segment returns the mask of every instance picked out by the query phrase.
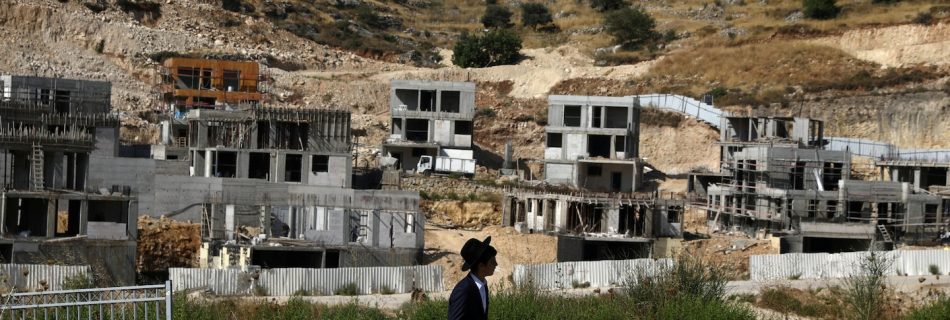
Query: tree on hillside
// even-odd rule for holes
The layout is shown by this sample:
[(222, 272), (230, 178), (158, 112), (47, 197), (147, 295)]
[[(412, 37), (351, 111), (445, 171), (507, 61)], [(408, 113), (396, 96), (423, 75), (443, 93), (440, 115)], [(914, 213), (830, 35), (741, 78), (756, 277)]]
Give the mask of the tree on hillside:
[(655, 29), (656, 24), (654, 19), (641, 7), (628, 7), (617, 10), (607, 13), (604, 18), (604, 22), (608, 33), (614, 37), (615, 43), (621, 45), (626, 49), (636, 49), (654, 40), (658, 39), (660, 35)]
[(825, 20), (834, 18), (839, 14), (841, 9), (836, 4), (836, 0), (803, 0), (803, 14), (806, 18)]
[(455, 65), (465, 68), (472, 67), (477, 68), (516, 63), (520, 57), (520, 50), (522, 47), (522, 41), (514, 32), (504, 29), (496, 29), (488, 32), (481, 36), (463, 33), (454, 47), (452, 60)]
[(512, 26), (511, 19), (512, 13), (505, 7), (498, 5), (488, 5), (485, 13), (481, 19), (482, 24), (487, 28), (498, 29), (510, 28)]
[(540, 3), (524, 3), (521, 5), (522, 13), (522, 22), (523, 26), (536, 28), (540, 26), (544, 26), (552, 23), (553, 19), (551, 14), (547, 7)]
[(591, 8), (596, 10), (602, 12), (617, 10), (628, 5), (624, 0), (591, 0)]

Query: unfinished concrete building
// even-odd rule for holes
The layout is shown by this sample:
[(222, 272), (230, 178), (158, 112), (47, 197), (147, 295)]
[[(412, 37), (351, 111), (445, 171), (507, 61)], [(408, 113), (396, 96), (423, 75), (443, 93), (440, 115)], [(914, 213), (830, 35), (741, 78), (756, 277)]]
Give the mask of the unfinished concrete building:
[(549, 95), (548, 124), (545, 128), (544, 172), (546, 182), (597, 192), (632, 192), (638, 188), (642, 180), (643, 164), (639, 158), (639, 135), (640, 107), (635, 97), (613, 97)]
[(382, 154), (396, 159), (396, 167), (409, 171), (414, 170), (422, 156), (441, 157), (460, 159), (474, 159), (472, 148), (473, 142), (473, 121), (475, 110), (475, 84), (470, 82), (420, 81), (413, 80), (392, 80), (390, 89), (391, 135), (382, 143)]
[(515, 227), (519, 232), (555, 234), (559, 236), (558, 261), (574, 261), (647, 258), (653, 256), (655, 242), (660, 238), (682, 238), (682, 217), (685, 202), (681, 200), (659, 199), (652, 195), (641, 196), (575, 193), (562, 193), (520, 191), (506, 193), (503, 202), (502, 225)]
[(721, 171), (715, 184), (704, 185), (693, 180), (691, 191), (705, 195), (707, 212), (712, 226), (754, 235), (774, 234), (782, 236), (782, 252), (832, 252), (866, 250), (876, 241), (886, 245), (893, 242), (895, 237), (908, 231), (907, 223), (928, 211), (929, 205), (939, 204), (939, 199), (899, 183), (862, 181), (851, 180), (851, 156), (849, 152), (823, 150), (823, 124), (819, 121), (801, 118), (759, 117), (723, 117), (721, 129)]
[(901, 159), (879, 159), (874, 163), (880, 170), (880, 179), (908, 184), (907, 189), (940, 197), (941, 203), (927, 202), (922, 209), (923, 214), (907, 218), (907, 223), (914, 224), (909, 228), (914, 231), (911, 236), (923, 240), (935, 238), (940, 233), (950, 230), (950, 188), (950, 159), (940, 157), (937, 153), (920, 154), (920, 158), (915, 160)]
[(265, 98), (264, 87), (267, 83), (259, 64), (254, 61), (234, 61), (186, 58), (169, 58), (163, 62), (160, 72), (162, 76), (161, 83), (158, 87), (161, 91), (163, 108), (167, 115), (161, 122), (160, 140), (161, 145), (159, 153), (173, 159), (184, 156), (190, 146), (188, 138), (189, 124), (184, 118), (192, 109), (223, 110), (246, 109), (260, 104)]
[(107, 282), (123, 285), (135, 284), (134, 266), (137, 212), (136, 198), (130, 195), (129, 187), (113, 183), (96, 183), (90, 179), (90, 163), (93, 156), (115, 156), (119, 126), (118, 118), (110, 114), (111, 85), (106, 82), (36, 77), (0, 76), (3, 99), (0, 103), (0, 181), (4, 187), (0, 194), (0, 259), (4, 263), (23, 263), (89, 265)]

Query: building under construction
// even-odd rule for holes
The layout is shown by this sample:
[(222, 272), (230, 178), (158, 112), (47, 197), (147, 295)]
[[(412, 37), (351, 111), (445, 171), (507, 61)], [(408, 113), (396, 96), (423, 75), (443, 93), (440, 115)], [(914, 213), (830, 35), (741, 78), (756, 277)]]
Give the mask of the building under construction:
[(558, 260), (565, 261), (645, 258), (668, 255), (667, 239), (682, 238), (682, 218), (685, 201), (676, 199), (658, 199), (655, 194), (639, 194), (633, 193), (642, 183), (643, 163), (639, 157), (640, 105), (635, 97), (549, 96), (548, 124), (545, 128), (545, 183), (562, 186), (561, 192), (544, 191), (540, 192), (521, 190), (506, 192), (503, 202), (503, 224), (527, 233), (546, 233), (559, 235)]
[[(328, 109), (303, 109), (271, 106), (263, 102), (253, 103), (245, 97), (260, 97), (261, 92), (241, 92), (248, 95), (235, 101), (216, 99), (214, 104), (194, 104), (182, 99), (180, 92), (168, 96), (168, 120), (163, 126), (163, 144), (151, 146), (149, 157), (97, 159), (94, 169), (97, 179), (127, 183), (138, 198), (138, 212), (153, 216), (164, 216), (201, 223), (204, 248), (201, 253), (200, 266), (223, 268), (258, 266), (268, 268), (293, 267), (332, 267), (409, 265), (418, 263), (422, 253), (424, 216), (419, 213), (419, 193), (399, 190), (352, 190), (352, 153), (350, 111)], [(250, 67), (253, 62), (222, 62), (210, 61), (202, 64), (229, 69), (229, 65)], [(217, 87), (215, 67), (210, 72), (211, 88)], [(166, 66), (182, 66), (181, 62), (165, 62)], [(240, 73), (251, 77), (254, 72)]]
[(110, 112), (111, 86), (108, 82), (0, 75), (2, 98), (0, 105), (0, 181), (3, 187), (0, 197), (0, 259), (4, 263), (23, 263), (81, 265), (90, 265), (104, 283), (122, 285), (135, 284), (134, 266), (137, 212), (136, 200), (127, 186), (91, 179), (90, 164), (94, 157), (115, 157), (117, 153), (119, 122)]
[(698, 183), (701, 178), (713, 176), (708, 174), (697, 174), (691, 177), (690, 191), (705, 198), (708, 216), (712, 227), (754, 235), (774, 234), (782, 237), (782, 252), (832, 252), (866, 250), (877, 241), (885, 246), (890, 245), (897, 237), (913, 230), (912, 226), (922, 217), (940, 212), (940, 199), (911, 185), (894, 182), (851, 180), (851, 156), (849, 152), (824, 150), (823, 125), (820, 121), (802, 118), (762, 117), (723, 117), (721, 128), (721, 171), (711, 184)]

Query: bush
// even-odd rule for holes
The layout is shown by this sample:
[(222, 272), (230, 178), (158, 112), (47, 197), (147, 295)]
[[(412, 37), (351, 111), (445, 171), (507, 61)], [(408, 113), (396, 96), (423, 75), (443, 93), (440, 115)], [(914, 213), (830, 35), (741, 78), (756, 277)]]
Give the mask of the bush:
[(892, 4), (902, 1), (900, 0), (872, 0), (871, 2), (874, 4)]
[(83, 274), (79, 274), (74, 276), (68, 276), (64, 278), (61, 284), (63, 290), (67, 290), (88, 289), (96, 287), (94, 281), (90, 276)]
[[(724, 301), (726, 284), (730, 277), (729, 268), (706, 261), (702, 261), (687, 255), (679, 255), (672, 266), (658, 267), (654, 270), (640, 270), (636, 273), (629, 275), (625, 283), (626, 294), (633, 301), (637, 301), (647, 319), (721, 319), (715, 317), (726, 315), (722, 319), (754, 319), (749, 308), (730, 304)], [(713, 314), (704, 314), (708, 312), (717, 312)]]
[(490, 31), (481, 36), (463, 33), (456, 44), (453, 51), (453, 63), (458, 66), (463, 68), (474, 67), (476, 68), (510, 64), (515, 64), (520, 57), (520, 50), (522, 46), (522, 41), (516, 34), (508, 30), (501, 29)]
[(338, 295), (353, 296), (359, 295), (359, 290), (356, 284), (354, 283), (348, 283), (334, 290), (334, 295)]
[(885, 272), (890, 268), (893, 261), (883, 254), (871, 252), (868, 256), (860, 261), (857, 266), (857, 272), (845, 280), (845, 300), (851, 308), (854, 315), (859, 319), (875, 319), (884, 318), (884, 307), (888, 305), (887, 301)]
[(494, 29), (501, 29), (510, 28), (512, 25), (511, 21), (512, 13), (505, 7), (498, 5), (489, 5), (486, 9), (485, 13), (481, 19), (481, 23), (487, 28)]
[(640, 7), (632, 8), (628, 7), (605, 14), (604, 21), (608, 33), (614, 37), (616, 44), (620, 44), (627, 49), (635, 49), (640, 47), (659, 38), (659, 34), (655, 30), (656, 22), (645, 10)]
[(477, 117), (487, 117), (492, 118), (496, 116), (496, 111), (493, 109), (486, 107), (482, 107), (484, 108), (477, 108), (475, 113)]
[(928, 25), (932, 23), (933, 23), (934, 19), (932, 14), (928, 12), (921, 12), (911, 21), (917, 24)]
[(927, 320), (950, 319), (950, 299), (946, 296), (940, 296), (937, 300), (925, 306), (911, 311), (906, 317), (907, 320)]
[(591, 0), (591, 8), (596, 10), (602, 12), (617, 10), (628, 5), (624, 0)]
[(929, 267), (929, 272), (933, 275), (941, 275), (941, 273), (939, 268), (940, 267), (934, 264), (930, 264)]
[(825, 20), (835, 18), (840, 12), (840, 8), (836, 4), (836, 0), (803, 0), (803, 13), (805, 17), (815, 19)]
[(547, 7), (540, 3), (524, 3), (521, 5), (522, 13), (522, 22), (523, 26), (536, 28), (540, 26), (544, 26), (552, 23), (553, 21), (552, 15)]

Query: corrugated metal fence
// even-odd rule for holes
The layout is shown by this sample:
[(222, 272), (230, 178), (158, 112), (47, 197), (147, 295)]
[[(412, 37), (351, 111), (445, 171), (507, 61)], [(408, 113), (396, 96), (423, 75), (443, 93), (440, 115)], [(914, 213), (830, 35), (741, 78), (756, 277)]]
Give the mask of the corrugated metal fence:
[(50, 265), (28, 264), (0, 264), (0, 282), (13, 286), (20, 291), (35, 291), (62, 290), (63, 281), (69, 278), (80, 276), (91, 276), (91, 268), (88, 266), (70, 266)]
[(672, 259), (635, 259), (627, 260), (584, 261), (529, 265), (514, 265), (513, 281), (518, 284), (532, 283), (536, 287), (540, 289), (548, 289), (571, 288), (576, 284), (589, 283), (591, 287), (615, 287), (623, 284), (630, 275), (643, 272), (652, 273), (658, 268), (672, 266)]
[[(791, 254), (751, 256), (749, 265), (750, 279), (754, 281), (760, 280), (778, 280), (794, 278), (810, 279), (825, 278), (844, 278), (853, 274), (858, 268), (860, 262), (868, 256), (869, 252), (831, 253), (795, 253)], [(923, 250), (919, 251), (895, 251), (875, 252), (881, 254), (893, 261), (888, 274), (913, 276), (922, 275), (931, 275), (930, 266), (934, 265), (945, 275), (950, 269), (950, 251), (942, 250)]]
[(417, 289), (428, 292), (443, 291), (442, 274), (442, 266), (409, 266), (405, 267), (380, 267), (321, 269), (297, 268), (265, 269), (258, 271), (243, 271), (235, 269), (215, 269), (173, 268), (169, 269), (169, 277), (177, 290), (184, 290), (205, 288), (218, 295), (256, 294), (262, 291), (271, 296), (289, 296), (302, 290), (314, 295), (331, 295), (340, 288), (350, 284), (355, 284), (360, 294), (368, 294), (377, 293), (387, 289), (395, 293), (407, 293)]

